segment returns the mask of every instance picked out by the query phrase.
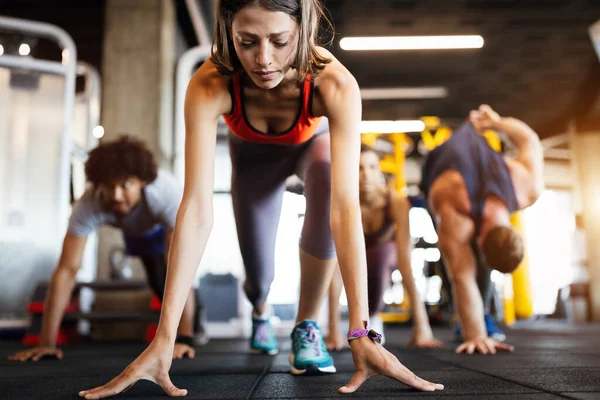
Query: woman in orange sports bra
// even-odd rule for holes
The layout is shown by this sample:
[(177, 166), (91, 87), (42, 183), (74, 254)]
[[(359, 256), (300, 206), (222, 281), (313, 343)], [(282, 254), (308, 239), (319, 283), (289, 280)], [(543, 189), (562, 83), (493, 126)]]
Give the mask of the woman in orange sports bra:
[[(163, 305), (158, 330), (152, 343), (123, 373), (106, 385), (79, 394), (87, 398), (101, 398), (119, 393), (142, 378), (157, 382), (169, 395), (182, 396), (188, 392), (174, 386), (168, 374), (176, 331), (186, 298), (213, 224), (213, 184), (217, 121), (223, 115), (231, 129), (232, 193), (239, 242), (246, 271), (245, 291), (254, 308), (251, 351), (273, 354), (279, 349), (268, 320), (268, 308), (265, 303), (272, 277), (275, 237), (285, 179), (296, 172), (305, 182), (306, 214), (300, 243), (301, 285), (297, 324), (292, 333), (291, 371), (295, 374), (331, 374), (336, 371), (315, 321), (338, 258), (349, 303), (350, 331), (348, 335), (357, 372), (351, 381), (338, 390), (343, 393), (355, 392), (369, 376), (382, 374), (424, 391), (442, 390), (443, 386), (418, 378), (381, 345), (375, 332), (368, 330), (368, 314), (365, 246), (362, 230), (358, 188), (361, 106), (359, 86), (351, 73), (326, 50), (315, 43), (319, 20), (323, 13), (319, 0), (220, 0), (216, 6), (217, 18), (211, 58), (200, 67), (189, 83), (185, 104), (186, 137), (185, 185), (170, 252)], [(327, 117), (330, 131), (316, 134), (321, 117)]]

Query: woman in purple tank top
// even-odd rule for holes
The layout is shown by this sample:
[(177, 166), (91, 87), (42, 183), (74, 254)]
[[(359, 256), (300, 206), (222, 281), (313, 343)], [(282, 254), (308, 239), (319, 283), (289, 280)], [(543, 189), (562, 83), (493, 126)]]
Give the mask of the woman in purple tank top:
[[(379, 314), (384, 308), (383, 295), (390, 284), (391, 274), (396, 267), (403, 277), (403, 284), (413, 308), (412, 316), (414, 325), (413, 335), (408, 345), (424, 348), (441, 347), (443, 343), (434, 338), (424, 304), (419, 297), (410, 262), (409, 201), (403, 194), (387, 188), (379, 163), (380, 159), (374, 149), (364, 145), (361, 148), (359, 178), (360, 198), (362, 222), (366, 246), (369, 311), (372, 328), (379, 332), (383, 332), (383, 324)], [(326, 340), (326, 346), (332, 350), (338, 350), (345, 346), (346, 342), (339, 328), (339, 314), (338, 307), (342, 284), (339, 268), (337, 268), (333, 278), (329, 294), (329, 334)]]

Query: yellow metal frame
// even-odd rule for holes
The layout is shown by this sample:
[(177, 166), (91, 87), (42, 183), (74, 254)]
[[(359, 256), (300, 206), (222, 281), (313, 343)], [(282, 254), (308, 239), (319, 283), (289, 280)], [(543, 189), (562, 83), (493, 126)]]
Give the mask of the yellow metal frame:
[(449, 139), (452, 134), (452, 132), (450, 128), (443, 126), (439, 126), (433, 134), (428, 130), (426, 130), (421, 133), (421, 137), (426, 148), (430, 151), (439, 146)]
[(411, 139), (404, 133), (378, 134), (368, 133), (370, 134), (363, 134), (361, 138), (363, 143), (369, 146), (374, 147), (377, 138), (384, 135), (394, 144), (394, 155), (385, 155), (380, 161), (380, 167), (383, 172), (394, 175), (396, 179), (395, 186), (396, 190), (401, 191), (405, 189), (406, 185), (406, 181), (404, 173), (405, 153), (406, 146), (410, 144)]
[[(527, 319), (533, 316), (533, 297), (530, 273), (529, 265), (527, 256), (525, 256), (517, 269), (512, 274), (512, 278), (514, 297), (514, 310), (516, 318), (521, 319)], [(511, 217), (511, 222), (514, 228), (525, 238), (525, 234), (523, 222), (523, 216), (522, 212), (516, 212)]]

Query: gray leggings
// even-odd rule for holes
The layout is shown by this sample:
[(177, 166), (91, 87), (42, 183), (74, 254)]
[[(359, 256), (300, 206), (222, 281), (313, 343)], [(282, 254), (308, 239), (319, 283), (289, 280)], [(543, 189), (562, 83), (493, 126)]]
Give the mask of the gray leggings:
[(242, 141), (230, 134), (230, 153), (232, 164), (232, 174), (231, 193), (239, 243), (246, 274), (244, 288), (249, 301), (254, 305), (266, 301), (274, 275), (275, 243), (286, 179), (295, 173), (304, 181), (304, 189), (306, 200), (306, 211), (299, 248), (320, 259), (332, 259), (336, 257), (334, 244), (329, 222), (330, 208), (330, 138), (328, 132), (316, 135), (305, 143), (291, 146), (287, 145), (258, 144)]

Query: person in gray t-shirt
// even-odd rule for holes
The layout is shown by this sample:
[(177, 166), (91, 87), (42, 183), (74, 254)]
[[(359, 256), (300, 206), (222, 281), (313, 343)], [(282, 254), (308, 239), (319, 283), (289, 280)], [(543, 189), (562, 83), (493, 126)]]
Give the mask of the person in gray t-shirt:
[[(44, 356), (55, 356), (62, 359), (62, 351), (56, 347), (56, 340), (63, 314), (75, 285), (75, 276), (80, 267), (87, 236), (103, 225), (111, 225), (122, 230), (128, 255), (140, 256), (144, 265), (150, 286), (155, 294), (162, 300), (165, 283), (168, 251), (182, 194), (182, 187), (172, 174), (158, 169), (152, 153), (140, 141), (124, 136), (115, 141), (103, 143), (91, 152), (85, 166), (86, 177), (91, 185), (74, 205), (58, 266), (52, 276), (47, 295), (41, 336), (39, 346), (27, 351), (20, 352), (9, 358), (22, 361), (29, 359), (37, 360)], [(193, 338), (195, 329), (200, 342), (206, 341), (202, 326), (195, 326), (196, 314), (195, 294), (192, 288), (188, 297), (180, 323), (173, 358), (194, 357)]]

